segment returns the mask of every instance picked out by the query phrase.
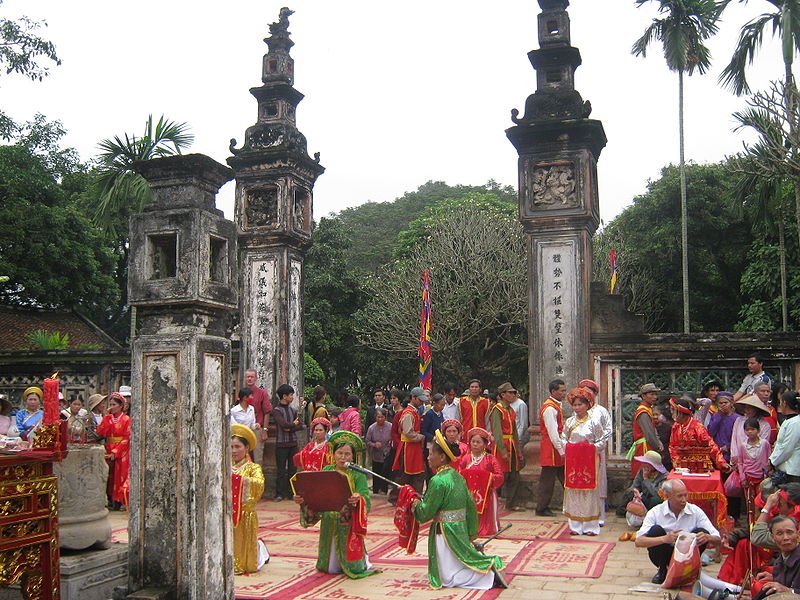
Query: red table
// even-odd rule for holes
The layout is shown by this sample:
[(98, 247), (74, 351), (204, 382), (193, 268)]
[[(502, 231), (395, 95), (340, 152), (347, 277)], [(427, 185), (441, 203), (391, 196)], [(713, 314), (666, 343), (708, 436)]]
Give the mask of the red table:
[(711, 521), (716, 523), (718, 528), (724, 527), (727, 515), (727, 502), (721, 477), (721, 472), (716, 470), (709, 473), (681, 475), (672, 470), (667, 476), (667, 480), (680, 480), (686, 485), (690, 502), (697, 505), (704, 511)]

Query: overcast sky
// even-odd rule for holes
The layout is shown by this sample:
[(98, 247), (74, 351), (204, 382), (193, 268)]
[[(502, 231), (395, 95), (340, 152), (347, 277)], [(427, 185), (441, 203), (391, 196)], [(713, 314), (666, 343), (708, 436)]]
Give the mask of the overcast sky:
[[(389, 201), (431, 179), (453, 184), (482, 184), (491, 179), (517, 187), (517, 154), (505, 135), (512, 107), (523, 111), (526, 97), (535, 90), (535, 74), (525, 54), (538, 46), (535, 17), (540, 11), (535, 0), (403, 0), (293, 0), (291, 22), (297, 89), (307, 96), (298, 108), (298, 126), (308, 139), (310, 155), (319, 150), (325, 171), (315, 187), (315, 218), (368, 201)], [(104, 0), (5, 0), (0, 8), (4, 17), (28, 16), (49, 21), (43, 34), (54, 42), (63, 63), (42, 83), (4, 75), (0, 80), (0, 106), (18, 121), (29, 119), (37, 112), (62, 121), (68, 132), (65, 142), (78, 150), (85, 161), (93, 157), (99, 140), (120, 134), (141, 132), (148, 114), (189, 122), (196, 141), (191, 149), (225, 163), (230, 137), (242, 142), (244, 130), (256, 121), (256, 102), (247, 90), (260, 84), (261, 58), (267, 47), (262, 41), (285, 2), (236, 0), (223, 3), (174, 0), (124, 2)], [(593, 105), (592, 117), (602, 121), (609, 141), (598, 164), (601, 216), (608, 222), (642, 192), (665, 164), (677, 161), (677, 76), (667, 70), (659, 47), (653, 47), (646, 59), (631, 57), (630, 48), (656, 14), (653, 6), (637, 9), (632, 0), (573, 0), (570, 7), (572, 44), (580, 49), (584, 65), (577, 70), (576, 87)], [(741, 148), (742, 136), (733, 132), (732, 112), (741, 109), (745, 101), (718, 87), (717, 76), (730, 57), (741, 25), (770, 6), (765, 0), (752, 0), (745, 6), (734, 4), (725, 15), (719, 35), (709, 42), (715, 62), (711, 73), (686, 80), (686, 157), (697, 162), (717, 161)], [(763, 48), (750, 75), (755, 88), (782, 76), (778, 46), (770, 42)], [(218, 204), (232, 217), (233, 183), (225, 185)]]

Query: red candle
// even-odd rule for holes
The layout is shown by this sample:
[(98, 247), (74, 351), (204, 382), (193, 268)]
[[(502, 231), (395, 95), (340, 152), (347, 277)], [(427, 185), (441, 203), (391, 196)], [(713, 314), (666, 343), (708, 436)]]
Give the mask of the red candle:
[(59, 394), (59, 384), (58, 373), (54, 373), (52, 377), (44, 380), (44, 390), (43, 424), (46, 425), (59, 422), (60, 409), (58, 396)]

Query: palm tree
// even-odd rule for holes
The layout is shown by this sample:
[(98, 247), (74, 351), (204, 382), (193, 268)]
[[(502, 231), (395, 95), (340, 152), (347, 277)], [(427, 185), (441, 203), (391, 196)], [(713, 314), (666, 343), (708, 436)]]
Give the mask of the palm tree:
[(689, 304), (688, 257), (688, 220), (684, 147), (684, 72), (690, 75), (696, 70), (703, 75), (711, 65), (710, 51), (703, 43), (717, 32), (717, 22), (726, 2), (718, 2), (714, 0), (633, 0), (638, 8), (652, 1), (657, 1), (659, 14), (663, 16), (654, 20), (632, 47), (632, 54), (645, 57), (647, 49), (655, 40), (661, 42), (668, 68), (678, 73), (679, 131), (679, 158), (681, 197), (681, 230), (684, 333), (690, 332)]
[(149, 114), (142, 137), (124, 135), (124, 139), (116, 135), (113, 139), (105, 139), (98, 144), (101, 152), (98, 158), (99, 166), (96, 172), (94, 181), (97, 193), (97, 203), (94, 209), (94, 219), (96, 224), (115, 237), (120, 237), (120, 227), (127, 229), (127, 216), (141, 211), (151, 198), (150, 188), (142, 176), (135, 172), (133, 166), (135, 162), (179, 154), (191, 145), (193, 138), (186, 123), (179, 123), (168, 120), (162, 115), (154, 127), (153, 116)]
[[(776, 8), (773, 13), (765, 13), (747, 23), (742, 29), (736, 48), (730, 62), (721, 73), (720, 82), (738, 95), (749, 93), (750, 89), (746, 79), (746, 67), (753, 62), (756, 52), (761, 45), (766, 27), (771, 27), (772, 33), (780, 37), (784, 67), (783, 95), (786, 105), (786, 113), (789, 126), (789, 138), (792, 154), (796, 156), (800, 149), (790, 141), (797, 139), (798, 119), (798, 95), (792, 71), (793, 59), (796, 52), (800, 51), (800, 0), (766, 0)], [(794, 186), (795, 212), (799, 243), (800, 241), (800, 171), (789, 176)]]

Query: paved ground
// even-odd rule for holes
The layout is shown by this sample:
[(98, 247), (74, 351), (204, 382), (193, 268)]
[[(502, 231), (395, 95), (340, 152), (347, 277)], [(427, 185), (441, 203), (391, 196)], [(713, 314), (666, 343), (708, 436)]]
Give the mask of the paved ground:
[[(596, 579), (534, 576), (516, 576), (509, 588), (499, 595), (504, 600), (565, 600), (569, 598), (579, 598), (587, 600), (615, 600), (637, 598), (644, 600), (669, 597), (666, 592), (648, 593), (635, 593), (628, 591), (631, 587), (644, 582), (649, 582), (655, 571), (648, 559), (645, 549), (636, 549), (633, 542), (618, 542), (618, 536), (628, 528), (624, 520), (610, 515), (599, 537), (593, 538), (583, 538), (595, 541), (614, 542), (615, 546), (609, 556), (601, 577)], [(127, 513), (111, 513), (113, 528), (124, 527), (127, 519)], [(712, 575), (717, 572), (719, 565), (713, 564), (704, 569)], [(431, 591), (429, 598), (442, 598), (442, 592)], [(525, 515), (532, 519), (537, 519), (532, 511), (526, 511)], [(273, 564), (280, 557), (274, 556), (269, 567), (279, 567)], [(415, 598), (424, 596), (414, 593)]]

